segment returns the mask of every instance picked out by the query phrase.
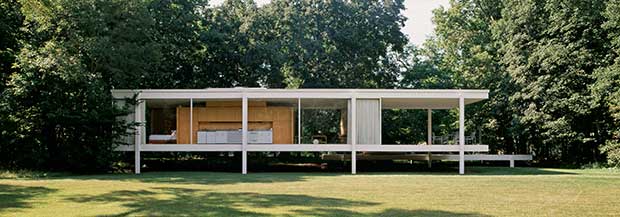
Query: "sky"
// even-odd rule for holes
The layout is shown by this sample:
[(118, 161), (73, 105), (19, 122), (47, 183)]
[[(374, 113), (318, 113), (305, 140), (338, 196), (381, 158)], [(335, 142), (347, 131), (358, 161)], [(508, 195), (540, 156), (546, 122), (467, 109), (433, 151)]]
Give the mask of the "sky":
[[(432, 35), (433, 33), (434, 26), (432, 22), (432, 10), (441, 6), (448, 7), (449, 3), (449, 0), (405, 0), (404, 4), (406, 8), (403, 14), (407, 19), (404, 28), (402, 29), (403, 33), (407, 35), (412, 43), (416, 45), (422, 45), (425, 39)], [(260, 6), (270, 2), (270, 0), (254, 0)], [(209, 4), (214, 5), (221, 4), (224, 0), (212, 0)]]
[(434, 25), (432, 22), (432, 10), (433, 10), (442, 6), (446, 9), (449, 5), (449, 0), (405, 0), (405, 5), (406, 9), (403, 13), (407, 19), (405, 26), (402, 31), (409, 36), (410, 41), (416, 45), (421, 45), (424, 41), (429, 36), (433, 34)]

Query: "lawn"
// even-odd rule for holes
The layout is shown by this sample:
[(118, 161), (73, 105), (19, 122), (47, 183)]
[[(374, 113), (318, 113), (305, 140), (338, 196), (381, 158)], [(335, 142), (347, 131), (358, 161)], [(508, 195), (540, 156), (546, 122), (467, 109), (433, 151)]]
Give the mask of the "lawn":
[(121, 174), (32, 178), (0, 178), (0, 216), (98, 216), (103, 215), (126, 216), (287, 216), (307, 215), (312, 216), (452, 216), (456, 215), (493, 216), (599, 216), (620, 215), (620, 172), (607, 170), (579, 170), (489, 167), (468, 167), (467, 175), (457, 175), (453, 172), (366, 173), (355, 175), (339, 173), (253, 173), (246, 175), (233, 173), (191, 172), (149, 172), (141, 175)]

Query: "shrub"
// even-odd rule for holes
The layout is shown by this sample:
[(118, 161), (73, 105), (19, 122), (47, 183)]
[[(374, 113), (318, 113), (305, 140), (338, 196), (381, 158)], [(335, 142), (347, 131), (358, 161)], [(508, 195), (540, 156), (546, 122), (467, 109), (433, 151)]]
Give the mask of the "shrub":
[(620, 143), (616, 140), (611, 140), (613, 141), (609, 141), (604, 145), (600, 147), (600, 151), (605, 154), (607, 155), (607, 162), (610, 167), (613, 167), (620, 168)]

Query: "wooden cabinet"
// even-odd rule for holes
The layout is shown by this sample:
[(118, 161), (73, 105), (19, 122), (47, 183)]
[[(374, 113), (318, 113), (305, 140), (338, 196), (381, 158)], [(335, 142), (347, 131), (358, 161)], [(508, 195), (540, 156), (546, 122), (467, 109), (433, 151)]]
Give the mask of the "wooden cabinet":
[[(193, 117), (192, 129), (190, 130), (190, 107), (177, 107), (177, 127), (177, 144), (189, 144), (190, 132), (193, 134), (193, 144), (197, 144), (197, 132), (200, 130), (236, 130), (242, 128), (242, 113), (241, 102), (223, 101), (216, 102), (208, 102), (203, 106), (194, 106), (192, 115)], [(267, 106), (265, 102), (258, 102), (250, 101), (248, 108), (248, 126), (249, 130), (264, 130), (273, 129), (273, 144), (292, 144), (294, 139), (294, 127), (295, 115), (293, 107), (279, 106)]]

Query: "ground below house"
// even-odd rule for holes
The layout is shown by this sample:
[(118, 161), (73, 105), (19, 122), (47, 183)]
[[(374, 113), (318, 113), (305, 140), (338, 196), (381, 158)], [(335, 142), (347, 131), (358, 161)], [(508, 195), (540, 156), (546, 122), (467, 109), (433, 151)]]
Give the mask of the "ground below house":
[(617, 203), (620, 199), (620, 172), (616, 170), (582, 170), (492, 167), (467, 167), (467, 175), (456, 175), (454, 171), (444, 172), (368, 172), (356, 175), (344, 173), (251, 173), (247, 175), (217, 172), (146, 172), (140, 175), (120, 174), (77, 176), (54, 176), (43, 178), (0, 178), (0, 216), (99, 216), (103, 215), (124, 216), (294, 216), (302, 215), (315, 216), (470, 216), (591, 216), (616, 215), (620, 213), (620, 207)]

